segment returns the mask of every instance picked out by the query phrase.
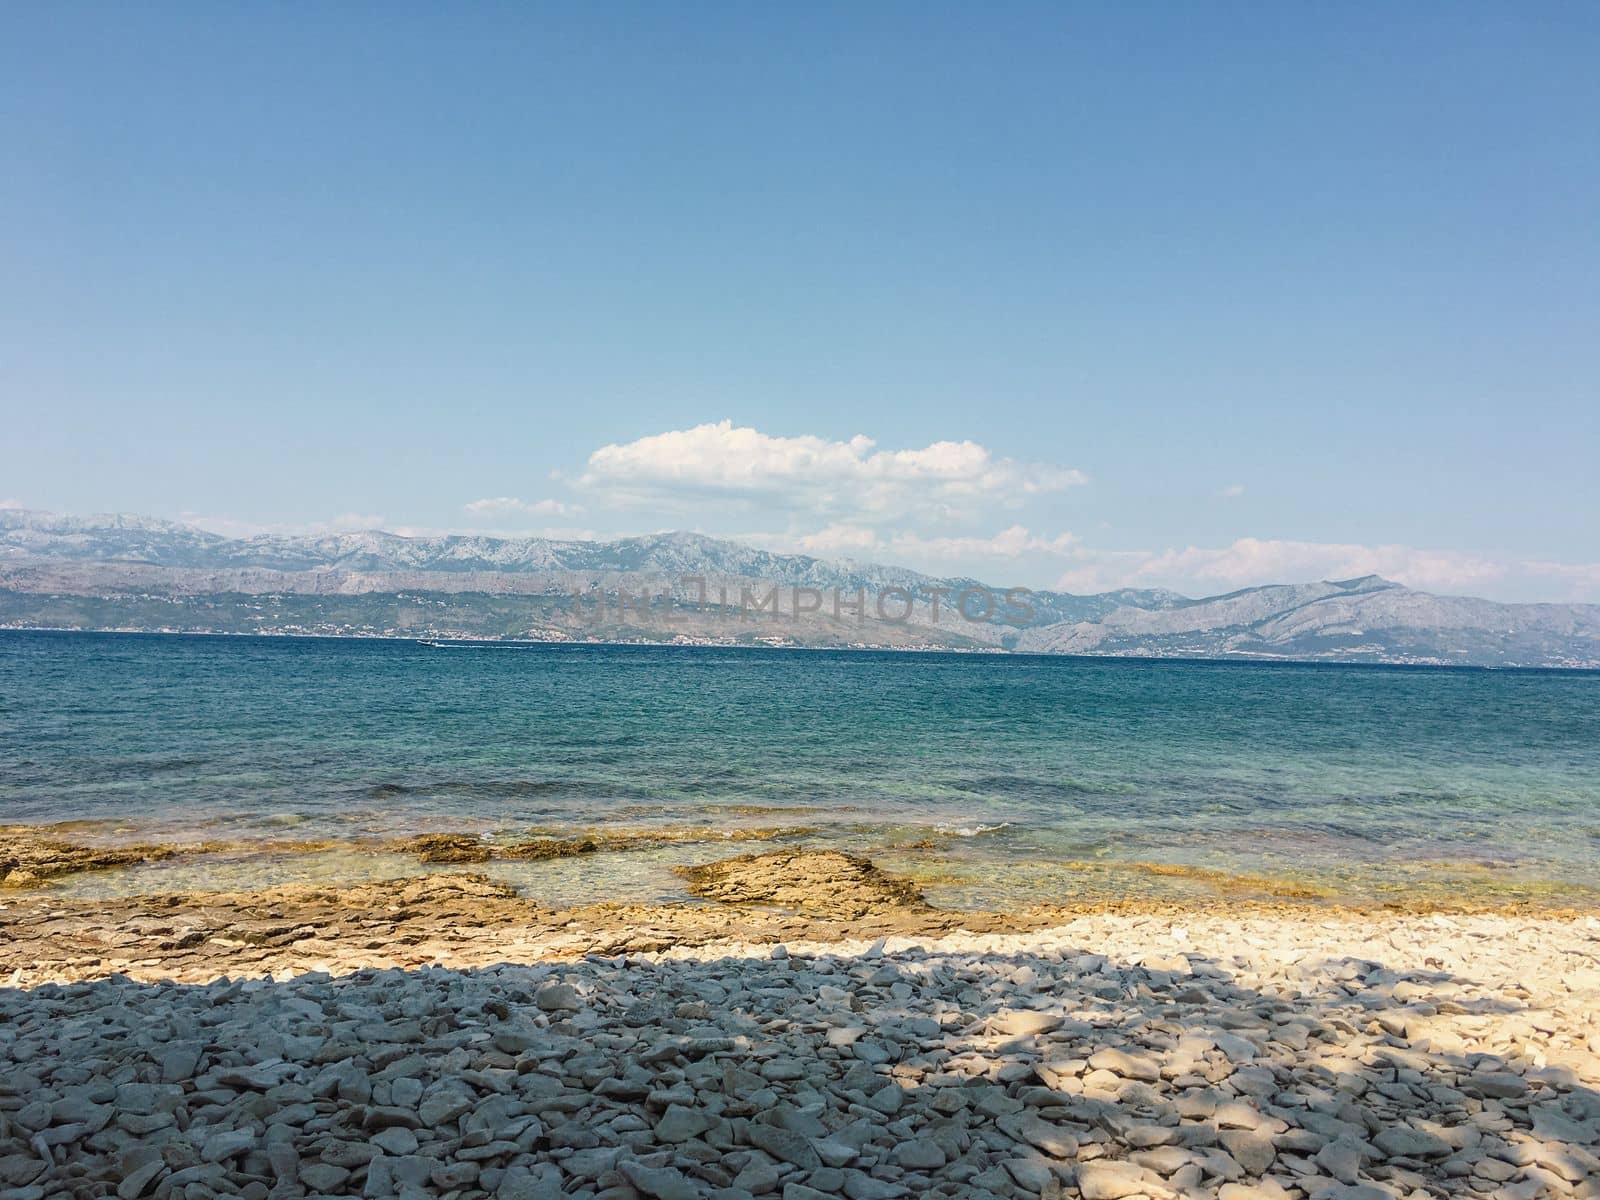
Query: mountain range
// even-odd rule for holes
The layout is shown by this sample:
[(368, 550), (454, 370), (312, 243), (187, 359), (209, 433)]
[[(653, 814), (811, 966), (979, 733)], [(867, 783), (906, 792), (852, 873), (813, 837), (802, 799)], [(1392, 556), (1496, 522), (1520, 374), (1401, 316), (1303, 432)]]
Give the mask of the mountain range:
[[(1008, 650), (1043, 653), (1551, 667), (1600, 667), (1600, 605), (1510, 604), (1420, 592), (1378, 577), (1257, 587), (1197, 600), (1159, 589), (1130, 589), (1087, 595), (1038, 590), (1011, 603), (976, 579), (938, 577), (878, 564), (772, 553), (737, 542), (683, 531), (604, 542), (463, 535), (408, 537), (377, 531), (310, 536), (266, 535), (235, 539), (176, 522), (119, 513), (81, 517), (0, 508), (0, 627), (561, 640), (606, 640)], [(955, 609), (965, 591), (968, 616)]]

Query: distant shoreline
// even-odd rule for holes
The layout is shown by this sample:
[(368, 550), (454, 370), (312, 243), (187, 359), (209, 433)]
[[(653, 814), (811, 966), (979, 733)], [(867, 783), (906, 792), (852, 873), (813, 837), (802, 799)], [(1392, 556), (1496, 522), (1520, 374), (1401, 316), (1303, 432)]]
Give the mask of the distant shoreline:
[(837, 646), (699, 642), (456, 638), (440, 635), (425, 637), (392, 634), (240, 632), (149, 629), (91, 628), (21, 625), (0, 627), (0, 636), (14, 633), (67, 635), (279, 641), (312, 641), (413, 644), (423, 646), (434, 641), (456, 643), (464, 647), (585, 648), (882, 654), (917, 656), (987, 657), (1054, 662), (1189, 664), (1344, 669), (1405, 670), (1505, 674), (1600, 675), (1600, 666), (1497, 665), (1462, 663), (1344, 660), (1241, 654), (1229, 656), (1063, 653), (1009, 650), (1002, 647)]

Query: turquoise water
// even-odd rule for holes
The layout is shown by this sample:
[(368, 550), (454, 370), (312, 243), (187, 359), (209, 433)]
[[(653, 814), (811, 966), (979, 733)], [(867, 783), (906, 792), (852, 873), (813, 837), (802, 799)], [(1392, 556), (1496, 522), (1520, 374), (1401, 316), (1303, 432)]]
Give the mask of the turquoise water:
[[(1463, 889), (1591, 902), (1600, 868), (1600, 674), (853, 652), (545, 645), (432, 648), (408, 642), (0, 632), (0, 823), (78, 822), (85, 838), (379, 840), (418, 830), (471, 830), (498, 837), (591, 830), (676, 830), (684, 844), (552, 864), (494, 864), (533, 891), (557, 899), (645, 899), (674, 891), (669, 865), (731, 854), (710, 833), (799, 826), (783, 843), (840, 843), (924, 876), (939, 898), (963, 904), (1214, 885), (1112, 865), (1151, 863), (1294, 881), (1345, 896)], [(417, 868), (368, 844), (357, 854), (197, 861), (69, 881), (81, 892), (182, 882), (383, 873)]]

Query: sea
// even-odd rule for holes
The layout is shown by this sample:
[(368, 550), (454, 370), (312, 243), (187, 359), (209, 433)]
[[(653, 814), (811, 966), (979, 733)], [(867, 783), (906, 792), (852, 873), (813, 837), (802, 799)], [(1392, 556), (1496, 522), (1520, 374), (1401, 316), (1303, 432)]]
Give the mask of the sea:
[(394, 839), (428, 831), (472, 832), (492, 841), (625, 834), (623, 848), (558, 860), (472, 865), (550, 903), (683, 899), (681, 865), (792, 847), (839, 847), (916, 878), (934, 903), (965, 908), (1194, 897), (1374, 903), (1473, 901), (1600, 909), (1600, 673), (938, 653), (208, 636), (0, 631), (0, 825), (51, 826), (66, 841), (208, 843), (213, 849), (127, 870), (72, 875), (55, 885), (61, 894), (87, 896), (307, 882), (342, 883), (434, 870), (395, 848)]

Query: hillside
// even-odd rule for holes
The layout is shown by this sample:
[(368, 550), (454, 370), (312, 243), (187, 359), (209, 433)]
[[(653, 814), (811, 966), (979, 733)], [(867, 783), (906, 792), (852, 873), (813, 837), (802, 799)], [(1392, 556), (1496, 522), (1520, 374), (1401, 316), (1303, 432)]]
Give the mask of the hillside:
[[(986, 585), (970, 579), (936, 577), (893, 566), (772, 553), (737, 542), (678, 532), (600, 542), (459, 535), (411, 538), (379, 531), (307, 537), (273, 535), (233, 539), (174, 522), (120, 514), (77, 517), (0, 509), (0, 626), (388, 636), (630, 640), (1014, 650), (1040, 653), (1259, 658), (1510, 666), (1600, 667), (1600, 605), (1510, 604), (1418, 592), (1381, 578), (1258, 587), (1196, 600), (1158, 589), (1080, 595), (1042, 591), (1026, 597), (1031, 616), (999, 603), (992, 618), (967, 620), (953, 610), (957, 593)], [(821, 593), (815, 608), (795, 594), (798, 587)]]

